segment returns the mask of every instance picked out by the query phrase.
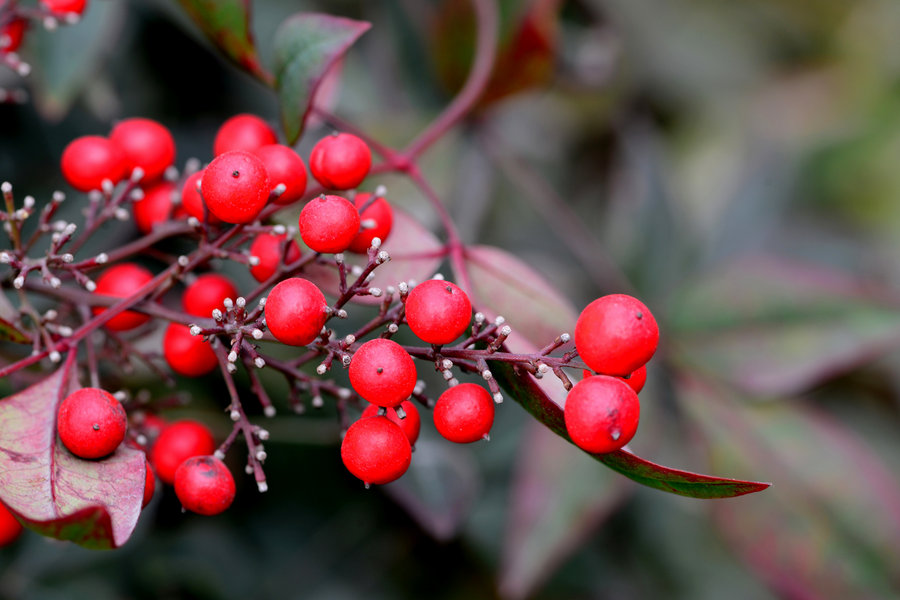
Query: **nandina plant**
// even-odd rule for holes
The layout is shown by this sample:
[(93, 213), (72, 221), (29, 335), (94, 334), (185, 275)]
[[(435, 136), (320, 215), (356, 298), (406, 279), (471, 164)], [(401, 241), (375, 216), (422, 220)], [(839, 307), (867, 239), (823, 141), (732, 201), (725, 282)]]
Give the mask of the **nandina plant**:
[[(632, 296), (617, 294), (596, 299), (579, 316), (566, 304), (566, 328), (546, 336), (547, 328), (523, 318), (506, 320), (498, 306), (510, 306), (510, 274), (543, 281), (530, 266), (494, 247), (467, 246), (418, 162), (431, 146), (471, 112), (486, 89), (494, 57), (492, 3), (475, 1), (480, 48), (467, 81), (454, 101), (403, 148), (391, 148), (315, 103), (318, 84), (371, 25), (335, 16), (305, 13), (287, 20), (276, 34), (273, 72), (262, 67), (247, 28), (247, 3), (183, 3), (185, 9), (224, 53), (274, 91), (281, 104), (280, 132), (256, 115), (235, 115), (210, 140), (210, 154), (179, 168), (167, 125), (139, 116), (73, 141), (60, 156), (60, 170), (71, 187), (42, 203), (3, 182), (5, 246), (0, 254), (2, 285), (16, 302), (0, 302), (0, 333), (10, 360), (0, 370), (3, 378), (28, 373), (34, 381), (0, 402), (0, 501), (20, 523), (41, 533), (95, 548), (119, 547), (128, 540), (158, 478), (174, 489), (186, 509), (205, 515), (217, 514), (231, 505), (236, 485), (224, 460), (244, 462), (260, 493), (268, 490), (265, 419), (278, 411), (259, 372), (267, 369), (285, 380), (296, 413), (333, 403), (344, 436), (333, 443), (349, 472), (368, 486), (401, 479), (411, 463), (420, 418), (431, 418), (448, 443), (480, 443), (489, 437), (497, 406), (512, 398), (543, 425), (624, 476), (656, 489), (697, 498), (726, 498), (763, 490), (768, 484), (702, 475), (659, 465), (634, 455), (625, 445), (638, 431), (638, 397), (626, 381), (652, 357), (662, 336), (650, 308)], [(231, 420), (231, 433), (217, 440), (201, 422), (154, 422), (154, 404), (139, 406), (124, 391), (106, 389), (131, 362), (142, 362), (164, 377), (217, 377), (229, 391), (221, 406)], [(95, 453), (74, 451), (59, 410), (85, 389), (132, 414), (130, 431)], [(421, 192), (441, 224), (440, 238), (392, 203), (379, 178), (385, 173), (404, 175)], [(82, 248), (105, 227), (131, 218), (140, 234), (123, 245), (88, 254)], [(313, 113), (340, 129), (316, 142), (308, 158), (294, 151)], [(213, 259), (238, 263), (258, 282), (242, 289), (215, 270)], [(87, 413), (76, 415), (81, 438), (106, 429), (106, 422)], [(84, 221), (67, 222), (54, 218), (64, 200), (83, 207)], [(12, 3), (0, 9), (3, 24), (34, 15)], [(420, 373), (439, 372), (443, 387), (424, 386)], [(173, 241), (183, 252), (167, 261), (159, 246)], [(156, 353), (140, 350), (160, 331), (166, 332)], [(235, 377), (243, 370), (252, 392), (242, 394)], [(360, 327), (343, 324), (351, 312), (366, 317)], [(156, 198), (159, 177), (165, 177), (166, 193)], [(52, 301), (54, 308), (38, 311), (38, 302)], [(142, 204), (153, 193), (152, 215)], [(574, 385), (573, 408), (563, 408)], [(525, 301), (544, 302), (539, 290)], [(401, 344), (402, 331), (418, 343)]]

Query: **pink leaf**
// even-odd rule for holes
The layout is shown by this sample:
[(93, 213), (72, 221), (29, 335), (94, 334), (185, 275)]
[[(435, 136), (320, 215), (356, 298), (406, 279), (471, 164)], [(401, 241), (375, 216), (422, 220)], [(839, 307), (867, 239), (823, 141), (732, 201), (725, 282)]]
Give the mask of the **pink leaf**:
[(79, 459), (61, 445), (56, 434), (56, 414), (58, 405), (65, 396), (79, 388), (73, 366), (75, 356), (71, 354), (66, 364), (55, 373), (26, 389), (0, 401), (0, 500), (27, 526), (45, 535), (74, 542), (90, 548), (115, 548), (125, 543), (136, 525), (141, 509), (146, 470), (144, 453), (122, 445), (109, 457), (95, 461)]

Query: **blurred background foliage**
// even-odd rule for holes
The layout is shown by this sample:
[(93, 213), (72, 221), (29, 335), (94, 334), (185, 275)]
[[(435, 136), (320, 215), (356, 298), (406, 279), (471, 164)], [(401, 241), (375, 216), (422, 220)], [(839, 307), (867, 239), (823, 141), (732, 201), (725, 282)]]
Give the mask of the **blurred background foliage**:
[[(327, 409), (305, 417), (279, 416), (270, 423), (269, 493), (260, 496), (246, 481), (232, 510), (214, 520), (182, 514), (170, 489), (153, 501), (132, 540), (120, 551), (95, 553), (28, 534), (0, 553), (0, 597), (7, 598), (596, 598), (890, 598), (900, 596), (900, 376), (900, 168), (900, 5), (892, 0), (668, 0), (504, 0), (498, 67), (475, 115), (424, 155), (423, 170), (448, 204), (467, 241), (502, 246), (533, 266), (579, 307), (605, 292), (633, 292), (648, 304), (661, 322), (662, 348), (651, 364), (635, 452), (660, 463), (719, 475), (773, 481), (768, 491), (732, 500), (700, 502), (633, 486), (552, 435), (511, 402), (501, 408), (490, 443), (461, 447), (441, 443), (427, 418), (410, 473), (397, 483), (367, 492), (340, 466), (335, 418)], [(24, 105), (0, 105), (0, 178), (41, 199), (63, 185), (57, 159), (69, 139), (106, 131), (116, 118), (139, 115), (161, 120), (176, 134), (179, 165), (192, 156), (209, 161), (214, 130), (238, 111), (278, 118), (274, 94), (221, 59), (173, 1), (92, 1), (82, 23), (54, 33), (32, 29), (21, 53), (35, 68), (28, 80), (0, 72), (0, 88), (27, 87), (31, 99)], [(372, 21), (373, 27), (348, 56), (331, 103), (338, 114), (387, 144), (401, 148), (446, 104), (464, 79), (472, 54), (472, 17), (464, 0), (306, 1), (255, 0), (253, 27), (264, 64), (270, 64), (272, 34), (286, 15), (306, 9)], [(181, 381), (179, 389), (194, 396), (187, 411), (226, 431), (221, 388)], [(383, 176), (390, 198), (436, 229), (434, 216), (412, 186), (398, 176)], [(139, 372), (118, 383), (161, 400), (175, 393)], [(327, 128), (321, 123), (299, 143), (302, 156)], [(121, 225), (104, 242), (134, 236), (132, 225)]]

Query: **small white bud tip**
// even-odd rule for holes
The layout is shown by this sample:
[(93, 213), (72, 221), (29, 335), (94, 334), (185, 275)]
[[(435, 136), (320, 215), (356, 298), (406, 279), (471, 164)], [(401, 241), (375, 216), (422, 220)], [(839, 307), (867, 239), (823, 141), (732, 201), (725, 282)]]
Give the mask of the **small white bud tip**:
[(237, 372), (237, 368), (235, 364), (231, 363), (227, 363), (226, 367), (228, 372), (232, 374), (236, 373)]
[(390, 333), (396, 333), (400, 330), (399, 329), (398, 325), (395, 323), (391, 323), (387, 328)]
[(511, 334), (511, 329), (512, 328), (507, 325), (501, 328), (500, 333), (502, 335), (507, 336)]
[(316, 369), (317, 374), (321, 376), (322, 375), (324, 375), (327, 371), (327, 366), (324, 364), (319, 364)]
[(14, 279), (13, 284), (16, 289), (21, 289), (24, 285), (25, 279), (21, 276), (22, 275), (18, 276)]
[(144, 169), (140, 167), (136, 167), (132, 170), (131, 177), (131, 181), (136, 183), (142, 180), (145, 174)]
[(60, 362), (61, 358), (61, 354), (57, 351), (53, 350), (55, 351), (50, 352), (49, 357), (50, 361), (54, 363), (56, 363)]
[(12, 189), (12, 185), (9, 181), (4, 181), (0, 186), (0, 191), (1, 191), (5, 194), (11, 193)]
[(279, 224), (274, 226), (273, 225), (272, 232), (277, 235), (282, 235), (286, 233), (286, 227), (283, 225)]
[(28, 76), (31, 72), (31, 66), (27, 63), (23, 62), (18, 65), (17, 71), (20, 76), (24, 77)]
[(265, 451), (261, 450), (257, 452), (255, 456), (256, 458), (259, 462), (263, 462), (265, 461), (267, 457), (267, 453)]
[(502, 394), (498, 392), (498, 393), (493, 394), (493, 399), (496, 404), (500, 404), (503, 403), (503, 398)]
[(232, 363), (236, 361), (237, 359), (237, 354), (235, 351), (231, 351), (228, 355), (227, 357), (228, 361)]
[(376, 288), (370, 288), (369, 293), (374, 297), (381, 297), (383, 292), (380, 288), (374, 287)]
[[(266, 406), (264, 409), (264, 416), (270, 418), (276, 416), (276, 409), (272, 406)], [(268, 439), (268, 432), (266, 432), (266, 437), (264, 438), (262, 436), (262, 431), (260, 434), (260, 439), (264, 439)]]
[(248, 257), (248, 264), (252, 267), (258, 266), (260, 263), (260, 258), (257, 256), (252, 255)]
[(201, 330), (202, 331), (200, 327), (196, 325), (191, 325), (190, 328), (190, 332), (192, 336), (196, 336), (201, 334)]
[(227, 310), (231, 310), (234, 306), (234, 302), (233, 301), (230, 297), (226, 297), (223, 301), (223, 304)]
[(238, 297), (235, 301), (235, 305), (239, 308), (244, 308), (246, 305), (246, 299), (243, 297)]
[(258, 340), (262, 339), (264, 334), (262, 330), (261, 330), (257, 328), (252, 330), (251, 334), (254, 339)]
[(491, 370), (486, 369), (480, 373), (483, 379), (487, 381), (491, 380), (493, 377)]
[(216, 320), (220, 320), (223, 318), (223, 314), (221, 310), (217, 308), (212, 310), (212, 317)]
[(374, 195), (378, 197), (382, 197), (386, 196), (387, 192), (386, 186), (382, 185), (378, 185), (375, 190)]
[(235, 422), (236, 422), (240, 419), (240, 415), (239, 411), (233, 409), (230, 413), (230, 419)]
[(279, 196), (283, 194), (286, 190), (286, 186), (284, 183), (280, 183), (274, 188), (273, 192), (274, 194)]
[(260, 493), (264, 493), (268, 491), (268, 486), (266, 481), (260, 481), (262, 482), (257, 482), (258, 489)]
[(180, 267), (186, 267), (189, 265), (190, 261), (188, 257), (184, 255), (182, 255), (177, 258), (177, 262)]
[(96, 284), (93, 280), (88, 280), (85, 284), (84, 286), (86, 290), (90, 292), (94, 292), (96, 289)]
[(266, 363), (264, 359), (260, 357), (256, 357), (254, 360), (254, 364), (257, 368), (261, 369), (261, 368), (265, 367)]
[(571, 338), (570, 334), (566, 333), (564, 333), (560, 335), (560, 341), (564, 343), (565, 343), (569, 342)]
[[(259, 429), (257, 433), (258, 438), (263, 441), (267, 441), (270, 436), (269, 431), (264, 429)], [(275, 411), (274, 407), (269, 406), (264, 410), (265, 415), (270, 417), (275, 415)]]
[(98, 264), (104, 264), (108, 262), (109, 258), (107, 254), (105, 253), (99, 253), (95, 258), (95, 263)]
[(114, 185), (110, 179), (103, 179), (101, 183), (101, 188), (104, 193), (109, 194), (113, 191)]

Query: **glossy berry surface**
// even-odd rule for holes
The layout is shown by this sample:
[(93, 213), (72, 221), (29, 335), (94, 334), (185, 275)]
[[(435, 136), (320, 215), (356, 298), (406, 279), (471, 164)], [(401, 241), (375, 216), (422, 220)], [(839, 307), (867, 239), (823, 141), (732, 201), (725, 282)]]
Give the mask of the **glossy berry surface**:
[(130, 118), (117, 123), (110, 133), (109, 139), (122, 150), (126, 158), (128, 173), (139, 166), (144, 173), (141, 183), (151, 183), (160, 179), (167, 168), (174, 163), (176, 150), (174, 140), (169, 130), (161, 124), (153, 120), (144, 118)]
[(607, 453), (620, 449), (632, 439), (637, 429), (640, 413), (640, 407), (637, 393), (620, 378), (603, 375), (596, 375), (582, 380), (569, 391), (564, 409), (564, 417), (568, 433), (574, 443), (581, 448), (591, 453)]
[(217, 359), (210, 343), (205, 341), (202, 336), (191, 335), (189, 327), (178, 323), (170, 323), (166, 330), (163, 340), (163, 354), (166, 361), (172, 369), (179, 374), (191, 377), (198, 377), (213, 371), (217, 365)]
[(145, 485), (142, 503), (142, 508), (145, 508), (151, 501), (155, 492), (156, 486), (156, 478), (150, 465), (149, 462), (145, 462), (146, 468)]
[(41, 4), (50, 11), (57, 14), (68, 14), (72, 13), (80, 15), (86, 10), (87, 0), (41, 0)]
[(76, 189), (84, 192), (101, 189), (104, 180), (108, 180), (113, 184), (118, 183), (126, 174), (127, 160), (121, 149), (107, 138), (96, 136), (83, 136), (74, 140), (67, 145), (63, 152), (61, 159), (61, 172), (69, 184)]
[(200, 276), (186, 288), (182, 297), (182, 304), (184, 311), (191, 315), (210, 318), (214, 309), (225, 311), (224, 301), (227, 297), (235, 300), (239, 293), (231, 280), (224, 276), (216, 273), (208, 273)]
[[(120, 298), (127, 298), (153, 279), (153, 274), (142, 266), (132, 263), (123, 263), (113, 266), (104, 271), (96, 281), (95, 294)], [(128, 310), (120, 313), (111, 319), (105, 324), (106, 328), (112, 331), (124, 331), (136, 328), (148, 321), (151, 316)], [(100, 314), (107, 309), (100, 307), (93, 307), (94, 315)]]
[(196, 421), (185, 420), (173, 423), (165, 428), (160, 434), (152, 448), (150, 455), (150, 461), (157, 475), (162, 482), (171, 485), (174, 481), (175, 473), (178, 467), (186, 460), (191, 457), (212, 454), (216, 447), (212, 432), (204, 425)]
[(305, 164), (299, 155), (290, 147), (279, 144), (270, 144), (257, 149), (252, 152), (258, 156), (265, 166), (273, 189), (280, 184), (285, 185), (285, 191), (275, 199), (274, 203), (280, 205), (290, 204), (303, 196), (307, 186), (307, 174)]
[(377, 406), (392, 407), (399, 405), (411, 395), (417, 382), (417, 374), (415, 364), (410, 355), (397, 343), (389, 339), (377, 338), (363, 343), (353, 355), (349, 367), (349, 379), (354, 390), (364, 399)]
[(213, 456), (195, 456), (183, 462), (178, 468), (175, 474), (174, 486), (176, 495), (184, 508), (195, 513), (207, 516), (217, 515), (226, 510), (233, 502), (236, 490), (234, 478), (229, 470), (221, 460)]
[(23, 528), (19, 522), (3, 504), (0, 504), (0, 547), (7, 546), (17, 539), (22, 532)]
[(413, 333), (423, 341), (430, 344), (449, 344), (461, 336), (469, 326), (472, 316), (472, 307), (468, 296), (456, 285), (447, 281), (432, 279), (419, 284), (410, 291), (406, 303), (406, 319)]
[(358, 420), (350, 426), (346, 433), (341, 446), (342, 461), (350, 473), (367, 484), (384, 484), (395, 480), (402, 476), (408, 468), (411, 460), (411, 447), (406, 435), (400, 427), (385, 417), (377, 416)]
[[(410, 445), (415, 445), (420, 433), (421, 427), (421, 420), (419, 412), (416, 406), (413, 402), (406, 400), (401, 403), (398, 407), (404, 412), (404, 418), (400, 418), (395, 408), (386, 408), (386, 413), (384, 416), (401, 428), (406, 435)], [(361, 418), (366, 418), (378, 416), (379, 407), (373, 404), (369, 404), (362, 413)]]
[(655, 319), (646, 306), (634, 297), (621, 294), (614, 294), (599, 298), (590, 303), (581, 313), (576, 323), (574, 339), (579, 355), (586, 365), (598, 373), (623, 377), (630, 374), (648, 361), (653, 355), (658, 345), (659, 331)]
[(304, 243), (313, 251), (323, 253), (339, 253), (347, 250), (360, 231), (360, 220), (359, 213), (351, 202), (343, 197), (332, 195), (323, 195), (309, 201), (303, 208), (299, 217), (299, 230)]
[(125, 411), (117, 399), (107, 391), (97, 388), (82, 388), (69, 395), (60, 403), (57, 414), (57, 427), (61, 443), (73, 454), (83, 459), (95, 459), (109, 455), (123, 442), (127, 429), (127, 419)]
[(265, 120), (251, 114), (239, 114), (225, 121), (218, 131), (214, 141), (214, 155), (218, 156), (227, 152), (236, 150), (252, 152), (263, 146), (277, 143), (277, 137), (274, 131)]
[[(638, 395), (642, 390), (646, 382), (647, 376), (647, 369), (645, 364), (628, 376), (626, 377), (618, 377), (621, 379), (632, 388)], [(593, 371), (583, 370), (583, 379), (594, 375)]]
[[(205, 211), (205, 204), (201, 195), (200, 186), (204, 171), (201, 170), (190, 175), (184, 182), (181, 192), (181, 207), (188, 216), (194, 217), (203, 223), (207, 211)], [(208, 212), (209, 224), (218, 224), (223, 222), (211, 213)]]
[(487, 437), (493, 424), (495, 410), (493, 396), (483, 387), (473, 383), (462, 383), (447, 389), (438, 399), (433, 410), (433, 420), (438, 433), (447, 440), (458, 443), (472, 443)]
[(261, 160), (251, 153), (242, 151), (231, 151), (220, 155), (207, 166), (201, 179), (201, 194), (208, 210), (219, 219), (227, 223), (239, 224), (253, 222), (266, 205), (272, 188), (270, 184), (267, 172)]
[(275, 286), (267, 297), (264, 310), (267, 327), (276, 339), (285, 344), (296, 346), (307, 345), (317, 338), (325, 323), (327, 316), (327, 301), (318, 287), (308, 280), (301, 278), (290, 278), (282, 281)]
[(172, 196), (175, 186), (168, 182), (160, 182), (145, 189), (143, 197), (139, 200), (134, 202), (132, 210), (135, 223), (139, 231), (145, 234), (151, 232), (154, 226), (161, 223), (166, 223), (171, 219), (173, 208)]
[(27, 20), (20, 18), (15, 18), (0, 28), (0, 54), (15, 52), (22, 43), (27, 26)]
[(347, 190), (355, 188), (360, 185), (367, 175), (371, 165), (371, 152), (367, 144), (359, 137), (346, 133), (340, 133), (322, 138), (311, 150), (309, 162), (310, 170), (314, 178), (325, 188), (337, 190)]
[(366, 253), (374, 238), (378, 237), (383, 243), (387, 240), (393, 225), (393, 210), (386, 199), (379, 197), (370, 203), (371, 193), (361, 193), (356, 195), (353, 202), (355, 207), (360, 210), (366, 207), (360, 214), (360, 223), (361, 229), (351, 243), (348, 249), (353, 252), (362, 254)]
[(262, 282), (268, 280), (282, 264), (290, 264), (298, 260), (301, 256), (300, 248), (296, 241), (288, 238), (286, 233), (281, 235), (263, 233), (256, 236), (249, 249), (250, 255), (259, 258), (259, 264), (250, 267), (250, 273), (257, 281)]

